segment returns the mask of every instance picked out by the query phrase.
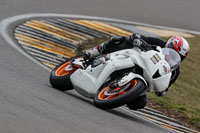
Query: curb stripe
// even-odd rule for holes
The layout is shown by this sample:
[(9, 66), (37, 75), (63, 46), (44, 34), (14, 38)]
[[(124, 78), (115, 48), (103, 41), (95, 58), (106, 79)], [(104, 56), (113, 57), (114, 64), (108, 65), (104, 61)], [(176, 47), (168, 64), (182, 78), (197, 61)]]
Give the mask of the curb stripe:
[(56, 24), (56, 22), (52, 22), (49, 20), (43, 20), (44, 22), (55, 26), (56, 27), (62, 30), (64, 31), (62, 32), (67, 32), (69, 34), (73, 35), (77, 37), (77, 39), (81, 39), (87, 41), (89, 39), (94, 39), (94, 37), (90, 36), (90, 35), (75, 31), (76, 30), (72, 30), (65, 26), (64, 26), (57, 22)]
[[(174, 123), (170, 121), (157, 117), (153, 116), (154, 115), (149, 115), (145, 113), (141, 112), (141, 110), (136, 111), (130, 110), (126, 107), (124, 106), (125, 107), (120, 107), (124, 110), (131, 113), (136, 114), (152, 122), (161, 126), (169, 129), (175, 132), (188, 133), (196, 133), (198, 132), (191, 129), (185, 127), (177, 123)], [(144, 110), (146, 109), (145, 107)]]
[(89, 35), (95, 37), (110, 37), (110, 35), (108, 35), (95, 29), (90, 28), (80, 24), (72, 22), (68, 19), (58, 19), (58, 21), (57, 19), (58, 23), (62, 24), (67, 27), (75, 31), (86, 34), (87, 35)]
[(94, 21), (82, 20), (73, 20), (71, 21), (88, 27), (91, 28), (95, 29), (110, 35), (112, 36), (115, 35), (126, 36), (131, 34), (131, 32), (125, 32), (127, 31), (121, 32), (124, 30), (118, 29), (116, 27), (103, 23), (105, 24), (98, 22)]
[(159, 113), (155, 113), (151, 111), (144, 109), (142, 109), (139, 111), (145, 114), (147, 114), (153, 116), (158, 117), (162, 119), (164, 119), (168, 121), (170, 121), (177, 124), (181, 124), (181, 123), (174, 119), (167, 117), (164, 115)]
[(57, 66), (45, 61), (41, 62), (46, 66), (47, 66), (51, 69), (52, 69)]
[(64, 30), (47, 22), (44, 21), (46, 20), (34, 20), (31, 22), (39, 24), (40, 25), (42, 25), (40, 26), (46, 28), (44, 29), (52, 30), (52, 32), (54, 32), (58, 33), (62, 35), (62, 34), (67, 36), (69, 38), (75, 41), (78, 40), (83, 40), (87, 41), (88, 39), (82, 36), (80, 36), (71, 32), (69, 32), (66, 30)]
[(56, 32), (55, 32), (52, 30), (47, 29), (49, 28), (43, 27), (43, 25), (40, 25), (34, 22), (28, 22), (23, 25), (25, 25), (33, 28), (47, 33), (54, 36), (55, 37), (59, 39), (59, 38), (68, 40), (68, 41), (73, 44), (77, 44), (80, 42), (78, 41), (74, 41), (73, 39), (69, 38), (70, 37), (64, 34), (60, 34)]
[(20, 40), (21, 39), (22, 39), (26, 40), (30, 42), (34, 42), (45, 46), (57, 49), (60, 49), (65, 51), (68, 52), (68, 53), (73, 55), (74, 53), (72, 49), (68, 47), (66, 47), (62, 45), (51, 42), (44, 40), (36, 39), (32, 37), (25, 35), (21, 33), (17, 33), (16, 32), (15, 37)]
[(53, 58), (43, 55), (33, 52), (29, 50), (30, 51), (27, 50), (32, 56), (37, 57), (43, 59), (44, 59), (48, 62), (53, 62), (51, 63), (56, 65), (60, 63), (61, 61), (54, 58)]
[(65, 40), (56, 38), (47, 34), (47, 33), (33, 29), (29, 27), (20, 25), (20, 26), (16, 28), (15, 33), (19, 33), (32, 37), (32, 38), (44, 40), (49, 42), (53, 42), (61, 45), (66, 46), (69, 48), (74, 49), (76, 48), (76, 45), (71, 44)]
[(50, 52), (62, 55), (67, 56), (69, 59), (69, 57), (73, 57), (73, 56), (64, 52), (62, 52), (49, 48), (42, 46), (40, 46), (31, 42), (28, 42), (23, 40), (19, 40), (18, 42), (23, 45), (35, 47), (33, 48), (37, 48), (44, 51), (49, 52)]
[(63, 61), (64, 61), (66, 60), (61, 57), (56, 56), (56, 54), (48, 53), (44, 53), (46, 52), (41, 51), (38, 49), (31, 48), (24, 45), (23, 48), (26, 49), (26, 50), (36, 54), (41, 55), (48, 57), (52, 59), (55, 59), (61, 61), (59, 63)]
[(66, 55), (71, 56), (69, 57), (76, 55), (72, 53), (67, 50), (61, 48), (48, 46), (40, 43), (39, 41), (39, 43), (33, 40), (30, 40), (26, 38), (22, 37), (16, 36), (16, 39), (18, 39), (18, 42), (23, 42), (33, 46), (37, 48), (41, 49), (45, 51), (45, 50), (52, 51), (57, 53), (61, 52), (59, 53), (66, 53)]
[[(111, 37), (111, 35), (109, 35), (106, 33), (100, 31), (96, 29), (94, 29), (91, 27), (86, 26), (78, 23), (74, 22), (75, 20), (66, 19), (65, 22), (66, 22), (71, 25), (75, 27), (74, 31), (75, 30), (79, 30), (80, 27), (84, 29), (80, 31), (82, 32), (85, 31), (87, 32), (87, 34), (91, 32), (92, 34), (97, 35), (99, 35), (96, 37)], [(59, 21), (63, 22), (64, 20), (59, 19)]]
[(104, 22), (105, 23), (97, 21), (93, 21), (94, 23), (95, 24), (106, 28), (106, 30), (118, 35), (123, 36), (129, 36), (133, 33), (131, 32), (130, 32), (123, 30), (120, 28), (118, 28), (114, 26), (108, 24)]

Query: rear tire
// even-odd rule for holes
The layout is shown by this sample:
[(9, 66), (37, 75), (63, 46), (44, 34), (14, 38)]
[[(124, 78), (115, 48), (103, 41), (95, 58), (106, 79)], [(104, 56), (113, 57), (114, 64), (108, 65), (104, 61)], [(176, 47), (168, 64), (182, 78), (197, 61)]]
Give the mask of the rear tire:
[(73, 89), (73, 86), (70, 79), (71, 74), (78, 69), (78, 68), (69, 72), (67, 72), (64, 70), (68, 64), (69, 64), (71, 60), (77, 58), (81, 56), (75, 56), (75, 57), (68, 59), (57, 66), (51, 71), (50, 76), (50, 83), (54, 88), (59, 90), (61, 91), (65, 91)]
[[(94, 98), (94, 103), (96, 107), (103, 109), (110, 109), (118, 107), (130, 102), (137, 98), (139, 95), (145, 91), (145, 86), (144, 82), (140, 79), (134, 79), (130, 81), (130, 84), (127, 89), (118, 93), (114, 95), (110, 96), (105, 95), (105, 91), (107, 93), (110, 88), (107, 86), (100, 89), (97, 94)], [(117, 87), (116, 89), (118, 89)]]

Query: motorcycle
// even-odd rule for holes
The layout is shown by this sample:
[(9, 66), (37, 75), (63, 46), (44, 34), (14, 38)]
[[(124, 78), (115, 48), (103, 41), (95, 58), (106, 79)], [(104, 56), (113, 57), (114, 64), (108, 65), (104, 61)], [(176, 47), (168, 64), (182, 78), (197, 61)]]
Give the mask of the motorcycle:
[(88, 60), (83, 57), (85, 56), (77, 56), (67, 60), (57, 66), (51, 71), (50, 78), (50, 82), (53, 87), (61, 91), (65, 91), (75, 89), (77, 92), (86, 97), (94, 99), (94, 105), (99, 108), (104, 109), (109, 109), (118, 107), (123, 105), (129, 103), (144, 93), (152, 91), (161, 92), (168, 88), (171, 76), (173, 70), (177, 68), (181, 60), (177, 52), (172, 49), (168, 48), (161, 48), (157, 45), (156, 50), (148, 49), (141, 49), (141, 47), (136, 47), (136, 46), (131, 49), (127, 49), (108, 54), (105, 56), (100, 56), (93, 59)]

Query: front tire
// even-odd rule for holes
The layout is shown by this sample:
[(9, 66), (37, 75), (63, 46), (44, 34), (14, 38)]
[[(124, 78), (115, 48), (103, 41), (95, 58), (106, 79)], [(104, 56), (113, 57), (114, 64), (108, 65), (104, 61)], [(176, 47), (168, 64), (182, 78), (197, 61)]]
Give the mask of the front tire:
[(81, 57), (79, 56), (75, 56), (75, 57), (68, 59), (57, 66), (51, 71), (50, 76), (50, 83), (54, 88), (59, 90), (61, 91), (65, 91), (73, 89), (73, 86), (70, 79), (71, 74), (77, 70), (78, 69), (80, 68), (74, 68), (73, 70), (69, 71), (65, 71), (65, 68), (70, 65), (71, 60), (75, 59), (76, 58)]
[[(108, 92), (110, 91), (111, 93), (113, 90), (113, 87), (112, 89), (107, 86), (100, 89), (100, 90), (94, 98), (94, 103), (96, 107), (103, 109), (110, 109), (118, 107), (130, 102), (135, 99), (142, 93), (145, 91), (145, 86), (144, 82), (140, 79), (132, 79), (129, 84), (125, 85), (127, 87), (125, 88), (122, 87), (114, 88), (117, 92), (109, 94)], [(120, 89), (123, 89), (121, 92)]]

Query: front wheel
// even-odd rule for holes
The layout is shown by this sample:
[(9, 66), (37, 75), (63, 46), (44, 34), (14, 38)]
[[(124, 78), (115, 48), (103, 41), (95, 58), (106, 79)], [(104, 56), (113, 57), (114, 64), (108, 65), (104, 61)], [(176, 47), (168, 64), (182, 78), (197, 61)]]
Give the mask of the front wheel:
[[(71, 74), (76, 71), (76, 70), (80, 68), (81, 67), (72, 67), (71, 65), (71, 61), (74, 59), (81, 57), (82, 56), (76, 56), (74, 57), (69, 59), (63, 62), (57, 66), (51, 71), (50, 78), (50, 82), (52, 86), (56, 89), (57, 89), (61, 91), (65, 91), (73, 89), (73, 88), (70, 78)], [(68, 70), (65, 69), (68, 68)]]
[(135, 100), (139, 95), (145, 91), (145, 85), (143, 81), (139, 79), (134, 79), (125, 85), (121, 87), (111, 88), (108, 86), (104, 87), (101, 89), (100, 90), (94, 98), (94, 103), (96, 107), (103, 109), (110, 109), (118, 107), (130, 102), (131, 100), (132, 102), (134, 98)]

